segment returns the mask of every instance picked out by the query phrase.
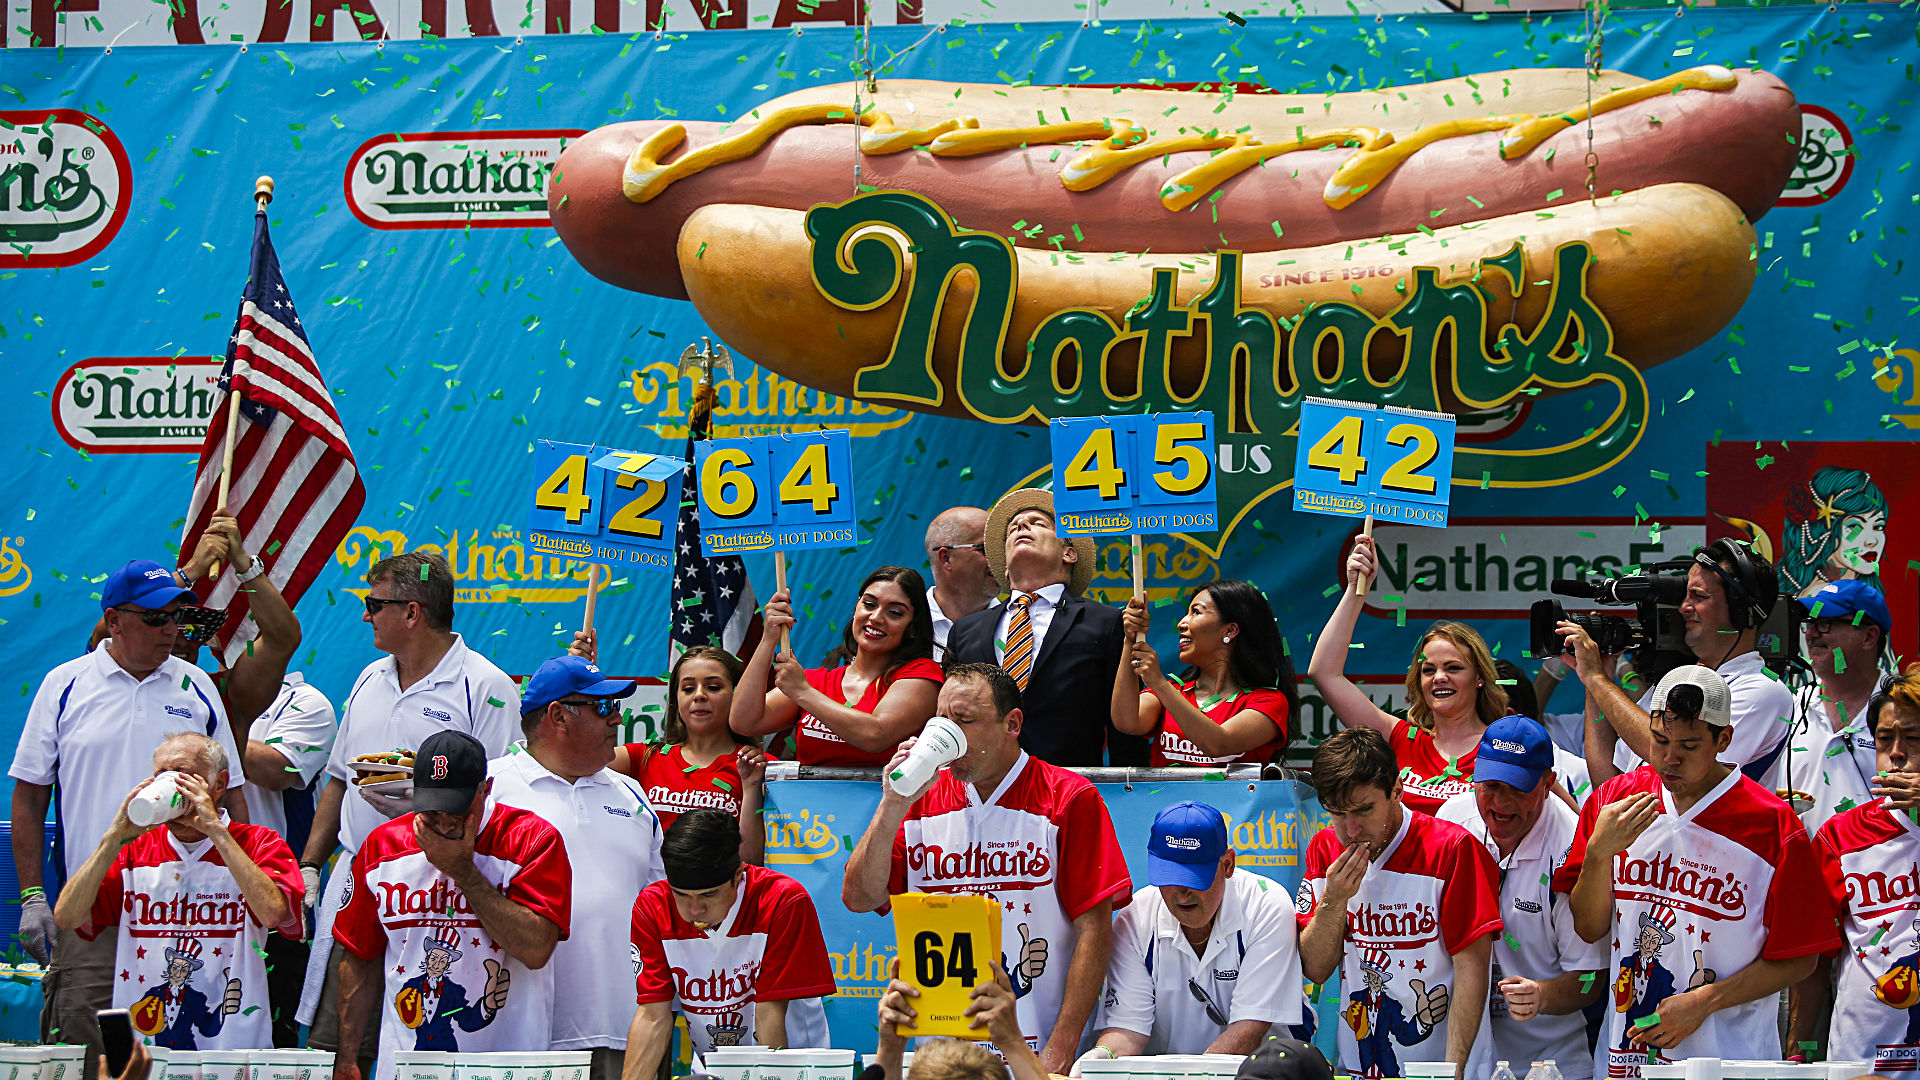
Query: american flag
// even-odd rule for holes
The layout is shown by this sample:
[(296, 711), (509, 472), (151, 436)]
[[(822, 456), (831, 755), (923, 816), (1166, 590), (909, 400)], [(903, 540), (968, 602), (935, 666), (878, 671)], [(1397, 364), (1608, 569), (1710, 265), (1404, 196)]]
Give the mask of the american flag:
[(704, 557), (702, 551), (694, 469), (695, 442), (710, 438), (715, 391), (710, 382), (703, 382), (696, 396), (685, 457), (689, 464), (683, 476), (682, 501), (676, 529), (675, 566), (671, 588), (670, 665), (688, 648), (697, 645), (717, 645), (739, 656), (749, 655), (759, 642), (761, 621), (743, 562), (738, 556)]
[[(296, 604), (353, 525), (365, 501), (365, 489), (336, 410), (316, 364), (271, 243), (265, 209), (257, 213), (250, 271), (227, 352), (220, 393), (215, 399), (181, 543), (180, 562), (184, 567), (216, 509), (228, 419), (228, 393), (240, 395), (228, 508), (238, 520), (247, 552), (257, 555), (289, 605)], [(216, 578), (196, 585), (203, 604), (229, 612), (215, 643), (229, 664), (236, 660), (259, 631), (248, 615), (249, 594), (239, 589), (234, 574), (243, 567), (228, 567)]]

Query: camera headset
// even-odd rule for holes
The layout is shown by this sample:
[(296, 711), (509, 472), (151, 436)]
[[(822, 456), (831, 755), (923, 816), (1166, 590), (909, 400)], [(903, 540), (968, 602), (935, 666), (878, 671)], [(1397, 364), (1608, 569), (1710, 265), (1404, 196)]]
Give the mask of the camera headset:
[[(1762, 625), (1778, 598), (1778, 581), (1770, 568), (1762, 569), (1747, 543), (1729, 538), (1723, 538), (1694, 553), (1694, 562), (1710, 571), (1721, 581), (1727, 600), (1731, 627), (1736, 633)], [(1722, 562), (1731, 564), (1733, 568), (1730, 572)]]

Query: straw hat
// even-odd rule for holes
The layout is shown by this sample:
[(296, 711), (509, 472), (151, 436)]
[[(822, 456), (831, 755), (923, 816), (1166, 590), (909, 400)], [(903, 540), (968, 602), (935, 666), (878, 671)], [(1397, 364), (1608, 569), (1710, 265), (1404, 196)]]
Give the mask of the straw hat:
[[(1023, 511), (1038, 508), (1054, 516), (1053, 492), (1038, 488), (1021, 488), (1007, 494), (995, 503), (988, 513), (984, 536), (985, 552), (992, 575), (1003, 589), (1011, 589), (1006, 563), (1007, 522)], [(1076, 596), (1083, 595), (1092, 580), (1097, 550), (1092, 538), (1084, 536), (1066, 537), (1062, 538), (1078, 553), (1077, 561), (1071, 565), (1071, 576), (1067, 584), (1067, 591)]]

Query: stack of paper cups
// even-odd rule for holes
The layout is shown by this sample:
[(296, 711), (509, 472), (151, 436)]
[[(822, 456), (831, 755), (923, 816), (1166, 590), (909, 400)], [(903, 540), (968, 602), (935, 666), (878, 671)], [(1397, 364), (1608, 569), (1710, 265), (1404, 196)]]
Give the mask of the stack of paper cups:
[(148, 828), (181, 815), (186, 810), (186, 800), (175, 783), (178, 773), (168, 770), (159, 774), (137, 792), (127, 805), (127, 815), (130, 822), (143, 828)]
[(928, 721), (908, 755), (898, 768), (888, 773), (888, 781), (895, 792), (903, 796), (911, 796), (928, 783), (941, 768), (962, 756), (966, 750), (966, 736), (955, 722), (945, 716), (935, 716)]

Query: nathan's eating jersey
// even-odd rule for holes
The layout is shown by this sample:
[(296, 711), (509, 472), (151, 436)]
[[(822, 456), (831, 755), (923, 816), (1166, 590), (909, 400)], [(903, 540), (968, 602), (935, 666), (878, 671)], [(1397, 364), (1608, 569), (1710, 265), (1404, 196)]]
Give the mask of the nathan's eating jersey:
[(1836, 1060), (1863, 1060), (1872, 1063), (1871, 1073), (1910, 1074), (1920, 1067), (1920, 863), (1920, 827), (1905, 813), (1890, 810), (1885, 800), (1876, 800), (1830, 818), (1814, 840), (1840, 918), (1846, 944), (1838, 959), (1839, 970), (1833, 1008), (1829, 1057)]
[[(1638, 1077), (1651, 1052), (1628, 1038), (1637, 1021), (1656, 1014), (1665, 998), (1737, 973), (1759, 959), (1784, 960), (1830, 951), (1839, 945), (1831, 903), (1824, 889), (1809, 887), (1821, 871), (1803, 826), (1783, 801), (1735, 769), (1685, 813), (1679, 815), (1653, 767), (1644, 766), (1609, 780), (1584, 806), (1568, 859), (1554, 877), (1555, 891), (1572, 892), (1601, 808), (1637, 793), (1657, 794), (1660, 803), (1654, 822), (1611, 864), (1614, 921), (1610, 938), (1610, 988), (1602, 998), (1606, 1017), (1596, 1055), (1596, 1076)], [(1716, 1012), (1676, 1046), (1655, 1052), (1656, 1063), (1698, 1056), (1743, 1059), (1780, 1057), (1776, 997), (1772, 996)]]
[(1399, 765), (1403, 789), (1403, 803), (1407, 808), (1426, 814), (1435, 814), (1448, 798), (1474, 790), (1472, 778), (1477, 757), (1477, 746), (1459, 759), (1449, 759), (1437, 746), (1431, 732), (1406, 720), (1397, 720), (1388, 739)]
[(1251, 689), (1239, 691), (1230, 698), (1213, 697), (1203, 701), (1198, 698), (1194, 682), (1190, 680), (1177, 685), (1178, 692), (1211, 719), (1223, 724), (1245, 710), (1264, 714), (1274, 725), (1272, 738), (1259, 746), (1239, 754), (1216, 756), (1205, 754), (1189, 739), (1175, 716), (1169, 711), (1163, 711), (1160, 723), (1152, 734), (1149, 766), (1156, 768), (1183, 766), (1213, 766), (1241, 761), (1266, 762), (1286, 744), (1290, 718), (1288, 700), (1282, 692), (1272, 689)]
[(821, 999), (837, 992), (817, 913), (804, 887), (788, 875), (747, 864), (732, 907), (721, 922), (704, 931), (680, 916), (667, 883), (660, 880), (643, 889), (632, 910), (631, 931), (638, 1004), (669, 1001), (685, 1016), (698, 1054), (716, 1047), (762, 1044), (755, 1031), (755, 1003), (786, 1000), (785, 1045), (790, 1048), (828, 1048), (829, 1033)]
[[(495, 942), (458, 886), (428, 860), (414, 836), (415, 814), (406, 814), (370, 831), (352, 862), (346, 900), (332, 927), (336, 941), (357, 957), (382, 963), (379, 1060), (373, 1080), (396, 1080), (396, 1051), (492, 1052), (546, 1048), (552, 1036), (553, 966), (532, 970)], [(528, 811), (490, 800), (474, 843), (473, 863), (488, 883), (510, 900), (555, 924), (561, 941), (568, 937), (571, 911), (571, 872), (562, 836), (550, 823)]]
[(1131, 881), (1104, 802), (1087, 779), (1022, 752), (991, 797), (982, 801), (975, 786), (955, 780), (949, 769), (942, 769), (930, 790), (914, 806), (895, 837), (889, 892), (984, 893), (1002, 903), (1002, 963), (1017, 997), (1019, 1025), (1031, 1046), (1045, 1046), (1058, 1016), (1077, 939), (1073, 920), (1105, 901), (1120, 910), (1132, 899)]
[[(803, 711), (799, 717), (794, 732), (796, 758), (800, 764), (810, 766), (879, 767), (890, 761), (895, 749), (891, 746), (879, 751), (865, 751), (847, 742), (812, 713)], [(904, 663), (900, 667), (869, 683), (859, 698), (847, 703), (854, 710), (872, 714), (891, 687), (902, 680), (923, 679), (938, 685), (944, 680), (940, 665), (929, 659), (916, 659)], [(836, 701), (844, 701), (843, 680), (848, 669), (844, 667), (809, 669), (805, 676), (812, 687)]]
[[(1494, 863), (1483, 846), (1460, 826), (1423, 814), (1403, 811), (1401, 828), (1383, 853), (1368, 864), (1363, 884), (1348, 903), (1341, 973), (1346, 999), (1338, 1032), (1341, 1071), (1356, 1077), (1400, 1077), (1404, 1061), (1446, 1061), (1455, 973), (1454, 955), (1482, 937), (1502, 930)], [(1298, 923), (1303, 930), (1324, 895), (1328, 867), (1346, 850), (1331, 827), (1316, 834), (1307, 850), (1303, 879), (1296, 901)], [(1478, 1028), (1466, 1069), (1470, 1078), (1492, 1073), (1493, 1053), (1489, 1015), (1484, 1003), (1470, 1019)]]
[(264, 958), (267, 931), (275, 928), (294, 941), (302, 936), (304, 884), (291, 852), (280, 835), (264, 827), (235, 823), (228, 825), (232, 837), (284, 895), (290, 912), (287, 922), (272, 928), (259, 925), (224, 859), (209, 838), (186, 846), (162, 826), (148, 831), (120, 850), (93, 902), (88, 922), (77, 930), (87, 940), (118, 924), (118, 939), (113, 976), (113, 1006), (128, 1010), (133, 1028), (147, 1044), (177, 1050), (249, 1049), (272, 1046), (271, 1016)]

